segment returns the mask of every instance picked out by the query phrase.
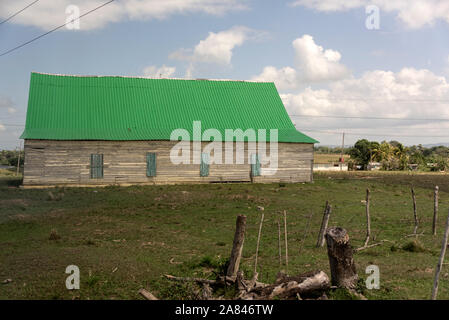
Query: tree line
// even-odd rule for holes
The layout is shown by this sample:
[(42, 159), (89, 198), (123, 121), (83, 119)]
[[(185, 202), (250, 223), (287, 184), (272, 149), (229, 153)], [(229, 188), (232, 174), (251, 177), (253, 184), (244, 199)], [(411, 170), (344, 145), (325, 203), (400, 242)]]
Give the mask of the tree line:
[[(15, 150), (3, 150), (1, 151), (0, 152), (0, 165), (15, 166), (17, 166), (18, 159), (19, 155), (19, 151)], [(23, 166), (23, 160), (24, 156), (23, 155), (23, 151), (21, 151), (21, 154), (20, 165)]]
[(373, 162), (379, 162), (382, 170), (406, 170), (415, 169), (425, 171), (444, 171), (449, 169), (449, 148), (445, 146), (441, 146), (425, 147), (420, 144), (407, 147), (395, 140), (378, 142), (365, 139), (361, 139), (356, 142), (353, 147), (348, 148), (334, 147), (336, 148), (319, 146), (314, 149), (318, 153), (330, 153), (339, 154), (343, 151), (344, 154), (349, 154), (351, 159), (348, 162), (349, 167), (358, 165), (363, 169), (367, 169), (369, 164)]

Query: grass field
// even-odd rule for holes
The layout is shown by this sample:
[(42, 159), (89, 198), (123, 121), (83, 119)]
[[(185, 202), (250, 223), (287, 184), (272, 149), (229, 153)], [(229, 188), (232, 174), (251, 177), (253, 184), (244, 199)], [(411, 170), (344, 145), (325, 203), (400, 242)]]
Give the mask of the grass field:
[[(221, 267), (230, 254), (237, 214), (247, 214), (247, 230), (241, 267), (249, 278), (252, 274), (260, 213), (256, 206), (264, 206), (265, 214), (258, 263), (261, 282), (272, 282), (280, 268), (278, 257), (277, 222), (283, 210), (288, 210), (289, 274), (295, 274), (320, 268), (330, 275), (326, 248), (314, 248), (325, 202), (329, 200), (333, 207), (330, 225), (347, 228), (353, 247), (361, 246), (365, 236), (365, 188), (371, 188), (372, 232), (376, 239), (392, 241), (354, 254), (360, 278), (366, 278), (365, 269), (370, 264), (379, 265), (381, 289), (364, 291), (368, 299), (426, 299), (430, 297), (434, 273), (440, 250), (444, 223), (449, 207), (449, 175), (434, 174), (350, 173), (337, 173), (315, 174), (315, 182), (304, 184), (227, 184), (86, 188), (66, 188), (48, 189), (22, 189), (16, 187), (19, 182), (14, 176), (0, 177), (0, 299), (141, 299), (137, 292), (143, 286), (162, 299), (192, 299), (192, 287), (163, 280), (162, 275), (213, 277), (213, 271)], [(415, 186), (420, 227), (418, 232), (425, 232), (419, 239), (422, 246), (410, 251), (405, 250), (411, 238), (399, 239), (413, 232), (413, 215), (410, 191), (411, 183)], [(66, 266), (76, 264), (81, 271), (81, 290), (70, 291), (65, 288)], [(440, 184), (440, 208), (438, 236), (431, 236), (433, 205), (433, 185)], [(449, 299), (449, 269), (445, 265), (442, 274), (438, 299)], [(5, 279), (12, 279), (11, 283), (1, 284)], [(345, 298), (336, 294), (333, 298)], [(309, 231), (307, 226), (311, 215)]]

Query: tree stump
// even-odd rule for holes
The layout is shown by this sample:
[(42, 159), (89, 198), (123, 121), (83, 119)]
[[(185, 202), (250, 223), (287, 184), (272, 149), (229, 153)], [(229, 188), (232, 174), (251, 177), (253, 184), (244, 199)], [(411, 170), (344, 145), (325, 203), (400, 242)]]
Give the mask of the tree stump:
[(328, 229), (325, 235), (327, 245), (331, 274), (331, 281), (332, 285), (349, 289), (355, 289), (358, 279), (355, 264), (353, 258), (353, 250), (349, 243), (349, 236), (344, 228), (337, 227), (333, 227)]
[(226, 276), (236, 278), (239, 267), (241, 257), (243, 248), (244, 239), (246, 224), (246, 215), (238, 215), (236, 222), (236, 228), (230, 260)]

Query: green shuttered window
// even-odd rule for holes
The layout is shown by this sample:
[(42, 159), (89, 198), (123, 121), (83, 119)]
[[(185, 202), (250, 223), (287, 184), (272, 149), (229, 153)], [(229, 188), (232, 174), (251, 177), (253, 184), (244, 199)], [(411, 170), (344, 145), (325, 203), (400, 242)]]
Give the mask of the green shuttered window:
[(209, 154), (205, 153), (202, 153), (201, 156), (200, 172), (200, 176), (203, 177), (209, 176)]
[(258, 154), (252, 154), (251, 157), (251, 173), (253, 177), (256, 176), (260, 176), (261, 174), (261, 168), (259, 156)]
[(103, 178), (103, 154), (91, 154), (91, 158), (90, 175), (91, 179), (98, 179)]
[(156, 153), (147, 153), (147, 176), (150, 177), (155, 177), (156, 175)]

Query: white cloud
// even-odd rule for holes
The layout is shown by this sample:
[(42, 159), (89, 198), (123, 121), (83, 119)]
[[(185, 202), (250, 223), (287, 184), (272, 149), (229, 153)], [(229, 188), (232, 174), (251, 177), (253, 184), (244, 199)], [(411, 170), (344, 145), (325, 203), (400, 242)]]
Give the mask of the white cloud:
[(234, 28), (224, 31), (216, 33), (210, 32), (207, 38), (199, 42), (195, 47), (193, 53), (195, 60), (199, 61), (223, 64), (231, 64), (232, 52), (235, 47), (241, 46), (248, 36), (249, 29), (245, 27), (234, 27)]
[(231, 62), (233, 51), (236, 47), (241, 46), (244, 42), (250, 38), (255, 31), (243, 26), (235, 26), (230, 29), (215, 33), (210, 31), (208, 35), (204, 40), (202, 40), (192, 49), (179, 49), (168, 56), (172, 59), (183, 60), (187, 60), (195, 62), (216, 63), (216, 64), (229, 65)]
[(337, 11), (344, 11), (364, 7), (370, 5), (375, 5), (379, 7), (381, 16), (383, 11), (389, 13), (396, 13), (398, 19), (402, 21), (408, 28), (420, 28), (426, 25), (432, 25), (438, 20), (443, 20), (449, 23), (449, 1), (445, 0), (347, 0), (343, 1), (339, 0), (298, 0), (291, 3), (294, 6), (302, 6), (320, 11), (328, 12)]
[(286, 67), (279, 69), (273, 66), (268, 66), (263, 69), (261, 74), (253, 77), (251, 80), (255, 81), (270, 82), (274, 82), (278, 90), (284, 90), (295, 89), (298, 85), (297, 72), (294, 68), (290, 67)]
[[(125, 20), (142, 20), (165, 19), (175, 14), (201, 13), (215, 15), (221, 15), (230, 11), (243, 10), (247, 8), (245, 0), (136, 0), (122, 0), (113, 2), (80, 19), (80, 30), (89, 30), (103, 27), (108, 24)], [(65, 11), (68, 6), (74, 4), (72, 0), (54, 0), (50, 1), (40, 1), (22, 12), (7, 23), (20, 24), (30, 26), (34, 26), (46, 30), (48, 30), (65, 23), (68, 16)], [(29, 0), (16, 0), (12, 1), (0, 1), (0, 20), (4, 19), (23, 8), (29, 4)], [(80, 9), (80, 13), (82, 14), (95, 8), (106, 2), (105, 0), (80, 0), (75, 3)]]
[(209, 32), (208, 36), (193, 47), (188, 49), (184, 48), (179, 49), (169, 55), (169, 59), (172, 59), (190, 62), (186, 70), (186, 78), (192, 78), (194, 71), (198, 66), (200, 64), (215, 64), (223, 66), (230, 66), (232, 59), (234, 49), (244, 44), (246, 41), (251, 40), (257, 41), (266, 36), (266, 33), (243, 26), (235, 26), (230, 29), (218, 32)]
[(346, 77), (349, 73), (349, 70), (339, 62), (341, 58), (341, 54), (337, 51), (329, 49), (325, 50), (314, 42), (313, 37), (309, 35), (304, 35), (304, 36), (293, 41), (293, 45), (296, 55), (296, 63), (298, 70), (304, 78), (304, 80), (314, 82), (334, 80)]
[(341, 58), (341, 54), (337, 51), (329, 49), (325, 50), (323, 47), (316, 44), (312, 36), (308, 35), (304, 35), (300, 38), (295, 39), (292, 43), (295, 53), (295, 68), (291, 67), (285, 67), (278, 69), (272, 66), (265, 67), (260, 75), (254, 76), (251, 80), (262, 81), (270, 81), (274, 82), (279, 90), (283, 90), (296, 89), (302, 85), (317, 82), (324, 82), (341, 79), (347, 77), (350, 73), (347, 67), (340, 63)]
[(163, 66), (158, 68), (157, 66), (149, 66), (145, 68), (144, 67), (143, 73), (145, 77), (154, 78), (168, 78), (172, 77), (176, 70), (176, 68), (163, 65)]
[[(426, 69), (404, 68), (398, 72), (376, 70), (367, 72), (359, 78), (353, 77), (336, 81), (330, 84), (328, 89), (315, 90), (309, 87), (297, 94), (282, 94), (281, 96), (289, 114), (294, 115), (313, 115), (317, 116), (332, 115), (343, 117), (376, 117), (428, 119), (449, 118), (449, 83), (445, 77), (437, 75)], [(421, 136), (432, 135), (441, 136), (448, 135), (449, 123), (429, 120), (415, 121), (357, 119), (298, 117), (293, 116), (292, 120), (296, 123), (299, 130), (307, 129), (328, 131), (332, 130), (367, 133), (375, 135), (372, 139), (377, 135), (412, 135)], [(396, 138), (407, 142), (407, 138)], [(312, 130), (310, 135), (314, 136)]]

